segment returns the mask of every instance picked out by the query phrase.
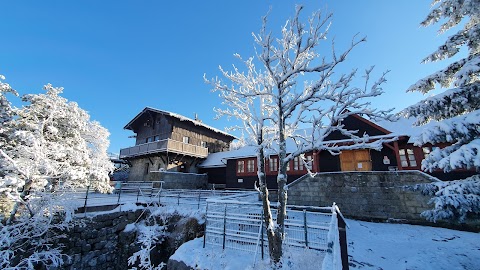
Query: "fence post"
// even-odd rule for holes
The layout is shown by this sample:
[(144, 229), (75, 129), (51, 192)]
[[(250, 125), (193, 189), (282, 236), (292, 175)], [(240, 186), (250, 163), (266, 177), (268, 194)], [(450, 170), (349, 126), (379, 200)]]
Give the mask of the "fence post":
[(264, 218), (264, 213), (263, 208), (262, 206), (261, 219), (261, 225), (260, 223), (261, 229), (261, 257), (263, 261), (264, 258), (264, 228), (263, 224)]
[(208, 202), (206, 202), (206, 206), (205, 221), (205, 229), (203, 243), (203, 248), (205, 248), (206, 244), (206, 237), (208, 226)]
[(198, 197), (198, 205), (197, 209), (201, 208), (200, 207), (201, 193), (202, 192), (199, 192)]
[(141, 189), (139, 186), (138, 189), (136, 201), (138, 204), (138, 201)]
[(120, 182), (119, 189), (118, 197), (117, 204), (118, 205), (120, 201), (122, 191), (123, 183), (124, 182)]
[(160, 202), (161, 198), (161, 194), (163, 189), (163, 181), (160, 181), (160, 185), (159, 198), (159, 205), (161, 201)]
[(337, 213), (338, 228), (340, 247), (341, 252), (342, 268), (344, 270), (349, 270), (348, 255), (347, 243), (346, 230), (346, 224), (340, 213), (336, 210), (334, 210), (338, 212)]
[(180, 193), (178, 193), (177, 201), (177, 205), (179, 205), (180, 195)]
[(308, 246), (308, 237), (307, 220), (306, 209), (303, 209), (304, 219), (304, 228), (305, 240), (305, 244), (307, 248)]
[(225, 204), (224, 213), (224, 217), (223, 232), (223, 246), (222, 244), (223, 249), (225, 249), (226, 237), (226, 218), (227, 204)]
[(84, 214), (86, 214), (87, 209), (87, 205), (88, 195), (90, 186), (91, 185), (87, 186), (86, 197), (85, 195), (84, 210)]

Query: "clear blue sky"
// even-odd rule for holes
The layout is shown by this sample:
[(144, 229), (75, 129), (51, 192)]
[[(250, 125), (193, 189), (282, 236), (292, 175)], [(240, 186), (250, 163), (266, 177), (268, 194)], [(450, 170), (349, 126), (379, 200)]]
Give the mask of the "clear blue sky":
[(431, 0), (379, 1), (335, 0), (323, 1), (285, 1), (263, 0), (218, 1), (3, 1), (0, 7), (2, 11), (0, 18), (0, 73), (6, 76), (8, 82), (21, 94), (42, 92), (42, 86), (48, 83), (65, 88), (63, 96), (77, 103), (111, 132), (111, 152), (133, 145), (135, 140), (127, 138), (134, 133), (122, 129), (145, 105), (174, 112), (193, 118), (195, 112), (206, 123), (220, 129), (234, 124), (225, 120), (214, 120), (213, 108), (220, 106), (220, 100), (203, 81), (204, 72), (209, 77), (219, 75), (218, 64), (227, 68), (233, 63), (238, 64), (232, 54), (239, 53), (245, 57), (253, 55), (253, 41), (251, 33), (259, 30), (262, 16), (272, 7), (269, 28), (277, 31), (293, 13), (296, 2), (304, 4), (308, 12), (325, 8), (335, 14), (329, 38), (335, 37), (339, 50), (346, 45), (356, 33), (367, 36), (368, 41), (353, 51), (343, 68), (348, 72), (353, 68), (365, 69), (372, 65), (376, 66), (377, 75), (386, 69), (390, 70), (385, 87), (386, 94), (374, 102), (374, 106), (381, 108), (395, 107), (399, 110), (421, 99), (421, 94), (404, 93), (406, 88), (420, 79), (446, 64), (420, 64), (421, 60), (445, 40), (446, 36), (437, 36), (437, 26), (426, 28), (419, 27), (419, 23), (429, 12)]

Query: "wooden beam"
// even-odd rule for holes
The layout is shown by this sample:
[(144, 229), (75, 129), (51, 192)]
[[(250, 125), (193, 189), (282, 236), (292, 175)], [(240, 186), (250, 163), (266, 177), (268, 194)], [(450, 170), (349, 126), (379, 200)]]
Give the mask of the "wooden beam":
[(387, 146), (389, 148), (394, 151), (395, 151), (395, 147), (390, 145), (389, 143), (383, 143), (383, 145)]
[(399, 151), (398, 141), (394, 141), (394, 151), (397, 161), (397, 166), (398, 170), (403, 170), (402, 165), (401, 167), (401, 162), (400, 158)]

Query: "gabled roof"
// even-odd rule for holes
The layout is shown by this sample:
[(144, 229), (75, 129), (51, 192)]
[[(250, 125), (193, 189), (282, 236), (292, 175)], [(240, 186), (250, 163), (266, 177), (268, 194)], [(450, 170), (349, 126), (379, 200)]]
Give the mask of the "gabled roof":
[(406, 136), (404, 137), (409, 137), (408, 143), (413, 143), (412, 139), (420, 135), (424, 129), (426, 129), (439, 122), (433, 120), (426, 124), (421, 126), (416, 126), (415, 123), (416, 119), (412, 117), (408, 118), (400, 117), (398, 121), (392, 122), (394, 121), (388, 121), (384, 120), (375, 122), (376, 124), (391, 132), (395, 135), (399, 137)]
[(237, 138), (236, 137), (232, 135), (220, 130), (205, 124), (200, 121), (194, 120), (190, 118), (174, 113), (149, 107), (145, 107), (141, 112), (137, 114), (134, 118), (125, 125), (124, 129), (130, 130), (134, 130), (133, 129), (132, 125), (144, 114), (149, 111), (160, 114), (166, 115), (180, 120), (181, 121), (185, 121), (193, 123), (194, 125), (203, 127), (210, 130), (228, 137), (232, 139), (232, 140)]
[[(390, 138), (393, 136), (398, 137), (402, 137), (402, 136), (411, 138), (420, 134), (424, 127), (424, 126), (419, 127), (413, 125), (416, 119), (410, 118), (401, 118), (395, 122), (384, 120), (375, 122), (358, 115), (352, 115), (352, 116), (387, 134), (385, 135), (370, 136), (372, 139), (386, 137)], [(211, 154), (198, 166), (204, 168), (209, 168), (222, 167), (226, 166), (226, 160), (251, 157), (255, 157), (256, 155), (255, 147), (251, 146), (245, 146), (239, 149)], [(287, 152), (292, 152), (296, 150), (295, 144), (292, 139), (287, 139)], [(342, 143), (352, 141), (348, 139), (343, 140), (333, 140), (325, 141), (325, 143)], [(296, 132), (305, 132), (309, 129), (301, 129)]]

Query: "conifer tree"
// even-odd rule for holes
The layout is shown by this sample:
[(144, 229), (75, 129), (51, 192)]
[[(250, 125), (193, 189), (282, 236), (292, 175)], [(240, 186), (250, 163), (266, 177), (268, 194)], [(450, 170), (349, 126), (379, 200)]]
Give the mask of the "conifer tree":
[[(434, 122), (419, 136), (415, 138), (415, 144), (419, 146), (429, 143), (433, 144), (448, 143), (448, 147), (434, 149), (422, 163), (422, 169), (429, 171), (441, 169), (447, 172), (456, 169), (466, 169), (479, 171), (480, 167), (480, 28), (480, 0), (437, 0), (432, 2), (432, 10), (420, 25), (427, 26), (442, 22), (439, 31), (440, 35), (455, 27), (459, 28), (457, 32), (452, 34), (439, 48), (424, 59), (424, 63), (438, 61), (454, 57), (461, 52), (461, 48), (466, 48), (468, 52), (466, 57), (458, 59), (444, 68), (420, 80), (408, 88), (408, 92), (417, 91), (426, 94), (440, 86), (446, 90), (441, 93), (423, 100), (406, 109), (405, 113), (407, 117), (416, 117), (416, 125), (423, 125), (430, 122)], [(435, 205), (434, 209), (422, 213), (426, 218), (433, 221), (440, 219), (452, 219), (463, 221), (472, 213), (480, 213), (480, 178), (478, 174), (460, 181), (444, 182), (436, 183), (425, 189), (426, 194), (434, 195), (432, 201)]]

